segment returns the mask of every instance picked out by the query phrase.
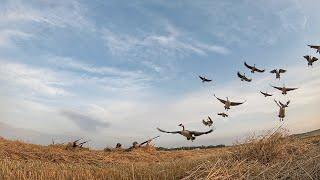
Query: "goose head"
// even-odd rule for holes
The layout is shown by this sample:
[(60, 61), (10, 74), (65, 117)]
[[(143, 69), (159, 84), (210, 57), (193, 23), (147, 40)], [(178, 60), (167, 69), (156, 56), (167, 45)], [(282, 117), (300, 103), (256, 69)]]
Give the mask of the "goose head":
[(183, 124), (181, 122), (178, 126), (182, 127), (184, 131), (184, 129), (185, 129)]

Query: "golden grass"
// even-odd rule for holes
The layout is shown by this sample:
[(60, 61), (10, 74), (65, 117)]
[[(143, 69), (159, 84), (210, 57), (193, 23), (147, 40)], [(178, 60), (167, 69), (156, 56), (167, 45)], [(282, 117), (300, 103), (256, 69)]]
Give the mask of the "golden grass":
[(277, 132), (268, 134), (261, 137), (252, 137), (247, 139), (244, 144), (238, 144), (232, 147), (226, 148), (182, 151), (156, 151), (154, 147), (141, 148), (128, 152), (120, 150), (109, 152), (85, 149), (68, 149), (63, 145), (57, 145), (43, 146), (28, 144), (16, 141), (11, 141), (0, 138), (0, 179), (320, 179), (320, 136), (316, 136), (311, 138), (298, 139), (287, 136), (284, 131), (278, 130)]

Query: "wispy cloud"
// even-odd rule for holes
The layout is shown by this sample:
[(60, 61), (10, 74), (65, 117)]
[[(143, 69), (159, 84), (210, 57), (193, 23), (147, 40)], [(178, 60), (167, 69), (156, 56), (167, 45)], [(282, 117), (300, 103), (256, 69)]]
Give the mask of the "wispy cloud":
[(195, 40), (191, 40), (182, 33), (177, 29), (171, 25), (166, 25), (165, 29), (167, 34), (149, 34), (139, 37), (132, 35), (115, 32), (109, 29), (105, 28), (103, 31), (103, 38), (105, 41), (107, 47), (112, 54), (121, 56), (125, 55), (129, 55), (140, 58), (143, 57), (148, 57), (151, 59), (156, 57), (160, 55), (165, 56), (183, 57), (189, 54), (206, 55), (209, 53), (227, 54), (230, 52), (226, 47), (215, 45), (206, 44)]
[(9, 47), (13, 45), (15, 40), (20, 39), (26, 39), (32, 37), (32, 35), (31, 34), (16, 30), (0, 30), (0, 47)]

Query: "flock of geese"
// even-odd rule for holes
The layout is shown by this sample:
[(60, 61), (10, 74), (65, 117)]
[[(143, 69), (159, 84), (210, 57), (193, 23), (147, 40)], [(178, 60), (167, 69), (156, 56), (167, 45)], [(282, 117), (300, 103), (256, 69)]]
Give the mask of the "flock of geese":
[[(160, 132), (174, 134), (179, 134), (183, 136), (188, 140), (194, 141), (198, 135), (199, 136), (213, 132), (213, 129), (208, 130), (203, 132), (187, 130), (183, 124), (178, 125), (183, 129), (179, 131), (167, 131), (157, 128)], [(215, 98), (224, 105), (224, 109), (227, 111), (233, 106), (237, 106), (245, 103), (247, 101), (239, 102), (230, 101), (227, 96), (226, 99), (219, 98), (214, 94)], [(285, 103), (283, 103), (274, 99), (275, 103), (279, 108), (278, 116), (280, 121), (283, 121), (285, 117), (285, 109), (289, 106), (290, 100)], [(244, 66), (250, 70), (250, 72), (254, 74), (255, 72), (260, 73), (264, 73), (265, 69), (258, 68), (255, 64), (253, 66), (248, 64), (244, 61)], [(286, 95), (290, 91), (295, 90), (299, 88), (289, 88), (284, 85), (281, 87), (270, 85), (272, 87), (277, 90), (281, 91), (281, 94)], [(280, 68), (278, 69), (274, 69), (269, 72), (275, 75), (276, 79), (280, 79), (282, 74), (286, 73), (288, 71)], [(304, 58), (308, 63), (308, 67), (313, 65), (314, 62), (318, 61), (318, 58), (310, 55), (305, 55)], [(238, 71), (237, 74), (241, 81), (251, 82), (252, 80), (251, 78), (247, 77), (245, 73), (242, 73)], [(207, 120), (202, 120), (203, 125), (210, 127), (213, 125), (213, 121), (209, 115)], [(199, 76), (200, 80), (204, 83), (209, 83), (213, 80), (207, 78), (204, 76)], [(320, 53), (320, 46), (316, 45), (308, 45), (311, 49), (316, 49), (316, 53)], [(270, 93), (259, 91), (265, 98), (269, 97), (274, 95)], [(222, 112), (217, 114), (222, 117), (225, 118), (229, 116), (226, 112)]]

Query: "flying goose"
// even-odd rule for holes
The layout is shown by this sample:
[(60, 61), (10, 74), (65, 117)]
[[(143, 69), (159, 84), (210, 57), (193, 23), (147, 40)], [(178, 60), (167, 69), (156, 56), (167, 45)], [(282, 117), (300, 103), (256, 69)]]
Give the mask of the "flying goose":
[(275, 103), (277, 104), (280, 109), (279, 110), (278, 116), (280, 119), (280, 121), (283, 121), (285, 117), (285, 108), (287, 108), (290, 102), (290, 100), (286, 102), (288, 103), (284, 104), (279, 101), (278, 103), (274, 98)]
[(245, 61), (244, 64), (247, 68), (251, 70), (251, 73), (258, 72), (262, 73), (266, 70), (264, 69), (262, 70), (255, 67), (255, 63), (254, 66), (252, 66), (248, 65)]
[(244, 72), (243, 76), (239, 71), (237, 74), (237, 76), (242, 80), (240, 81), (244, 81), (251, 82), (253, 80), (251, 79), (246, 77)]
[(205, 134), (209, 134), (209, 133), (213, 132), (213, 129), (208, 130), (210, 131), (203, 132), (199, 132), (195, 131), (185, 130), (185, 128), (183, 124), (179, 124), (183, 129), (180, 131), (166, 131), (159, 128), (156, 129), (159, 130), (159, 131), (164, 133), (179, 134), (187, 138), (187, 140), (191, 140), (191, 141), (195, 140), (196, 136), (200, 136)]
[(317, 50), (317, 51), (315, 52), (320, 54), (320, 46), (318, 45), (308, 45), (309, 47)]
[(318, 59), (319, 58), (308, 55), (304, 55), (306, 56), (302, 56), (307, 60), (308, 64), (308, 67), (313, 65), (314, 62), (318, 60)]
[(283, 69), (275, 69), (269, 72), (271, 73), (275, 73), (276, 75), (276, 79), (280, 79), (280, 75), (281, 73), (285, 73), (287, 71)]
[(207, 126), (211, 127), (213, 123), (213, 120), (209, 117), (211, 116), (208, 116), (208, 120), (206, 122), (203, 118), (202, 123), (206, 126)]
[(221, 99), (215, 96), (215, 93), (214, 96), (223, 104), (224, 104), (225, 111), (226, 110), (230, 109), (231, 106), (237, 106), (242, 104), (246, 102), (247, 101), (241, 102), (233, 102), (229, 101), (228, 97), (226, 97), (226, 100)]
[(203, 83), (206, 82), (211, 82), (213, 80), (207, 79), (207, 78), (203, 76), (199, 76), (199, 77), (202, 81)]
[(272, 86), (272, 85), (270, 86), (281, 91), (283, 95), (286, 95), (288, 91), (290, 91), (298, 89), (299, 88), (286, 88), (284, 84), (283, 87)]
[(264, 95), (264, 97), (274, 96), (272, 95), (274, 94), (268, 94), (267, 92), (263, 92), (261, 91), (259, 92)]
[(227, 115), (229, 114), (227, 114), (223, 112), (222, 113), (218, 113), (218, 115), (224, 117), (224, 118), (229, 116)]

